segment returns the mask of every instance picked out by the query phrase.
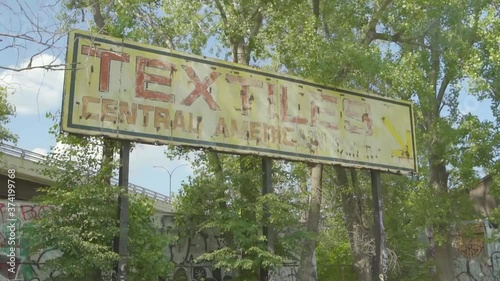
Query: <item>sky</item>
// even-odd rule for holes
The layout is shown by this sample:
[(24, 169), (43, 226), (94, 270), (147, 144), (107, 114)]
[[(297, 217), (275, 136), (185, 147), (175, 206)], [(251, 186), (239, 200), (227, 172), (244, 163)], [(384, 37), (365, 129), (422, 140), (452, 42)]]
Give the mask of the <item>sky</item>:
[[(17, 146), (21, 148), (43, 154), (47, 154), (53, 146), (61, 146), (56, 143), (55, 136), (49, 134), (49, 129), (55, 122), (46, 118), (46, 112), (57, 113), (61, 108), (64, 71), (48, 71), (40, 68), (20, 72), (15, 72), (0, 69), (0, 86), (7, 86), (11, 94), (8, 98), (9, 102), (16, 107), (16, 115), (7, 126), (13, 133), (17, 134), (19, 138)], [(168, 196), (169, 186), (169, 175), (164, 169), (172, 170), (176, 169), (172, 177), (172, 190), (174, 194), (179, 190), (182, 182), (192, 175), (192, 169), (189, 163), (183, 160), (169, 160), (164, 154), (166, 146), (158, 146), (138, 144), (130, 156), (130, 182)], [(33, 30), (32, 25), (36, 24), (46, 27), (48, 31), (54, 30), (58, 25), (56, 20), (59, 6), (49, 6), (46, 1), (38, 0), (18, 0), (18, 3), (28, 3), (24, 8), (25, 15), (20, 10), (15, 1), (10, 2), (15, 9), (9, 11), (0, 5), (0, 34), (20, 34), (28, 30)], [(57, 37), (49, 42), (55, 40), (54, 47), (46, 50), (40, 45), (27, 44), (23, 41), (17, 40), (18, 47), (1, 50), (13, 41), (0, 37), (0, 66), (15, 68), (27, 67), (33, 54), (42, 53), (33, 59), (31, 66), (40, 66), (49, 63), (56, 65), (64, 63), (66, 43), (66, 38)], [(475, 113), (482, 119), (493, 119), (488, 102), (480, 102), (471, 96), (462, 93), (459, 109), (464, 113)], [(37, 39), (38, 33), (29, 33), (28, 35)], [(52, 38), (49, 36), (42, 36), (45, 41)], [(36, 19), (38, 22), (30, 22), (29, 19)], [(214, 56), (209, 53), (205, 53), (209, 58)], [(159, 165), (164, 168), (154, 168)], [(59, 2), (54, 0), (49, 2)]]

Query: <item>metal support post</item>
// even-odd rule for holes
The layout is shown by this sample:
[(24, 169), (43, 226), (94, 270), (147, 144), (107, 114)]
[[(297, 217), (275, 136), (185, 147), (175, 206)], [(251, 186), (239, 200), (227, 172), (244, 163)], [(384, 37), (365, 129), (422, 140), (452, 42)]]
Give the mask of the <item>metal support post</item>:
[(371, 170), (372, 199), (373, 200), (374, 232), (376, 252), (375, 255), (373, 276), (377, 277), (379, 281), (387, 281), (387, 260), (386, 245), (385, 232), (383, 220), (383, 205), (382, 192), (381, 175), (380, 171)]
[(118, 243), (118, 248), (119, 260), (116, 272), (117, 272), (117, 281), (126, 281), (126, 262), (128, 258), (128, 241), (129, 203), (128, 196), (129, 174), (129, 161), (131, 144), (127, 141), (122, 141), (120, 153), (119, 185), (122, 189), (118, 199), (119, 232)]
[[(267, 157), (262, 157), (262, 177), (263, 181), (262, 188), (262, 195), (267, 195), (265, 194), (273, 193), (272, 178), (272, 159)], [(263, 234), (267, 240), (267, 246), (268, 250), (272, 253), (274, 252), (274, 237), (272, 228), (268, 225), (263, 225)], [(260, 281), (267, 281), (269, 272), (267, 268), (262, 268), (261, 266), (260, 273)], [(265, 215), (265, 220), (267, 220), (269, 216), (268, 211), (268, 206), (266, 206)]]

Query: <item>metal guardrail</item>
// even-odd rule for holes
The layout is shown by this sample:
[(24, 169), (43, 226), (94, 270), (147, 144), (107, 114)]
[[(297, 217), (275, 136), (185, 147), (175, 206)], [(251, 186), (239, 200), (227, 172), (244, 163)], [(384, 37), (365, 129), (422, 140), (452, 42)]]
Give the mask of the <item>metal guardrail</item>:
[[(45, 155), (30, 151), (14, 146), (6, 144), (0, 143), (0, 152), (9, 155), (37, 163), (42, 162), (46, 160), (46, 156)], [(165, 202), (170, 203), (170, 197), (164, 195), (143, 187), (133, 184), (129, 184), (129, 191), (136, 193), (145, 195), (150, 198), (156, 200)], [(111, 184), (118, 185), (118, 178), (111, 178)]]

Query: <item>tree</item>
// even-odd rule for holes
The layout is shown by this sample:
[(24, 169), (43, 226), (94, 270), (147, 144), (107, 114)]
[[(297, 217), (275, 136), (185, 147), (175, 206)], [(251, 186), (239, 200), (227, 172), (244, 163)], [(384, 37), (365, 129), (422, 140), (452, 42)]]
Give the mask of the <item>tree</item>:
[[(365, 86), (370, 84), (363, 78), (370, 77), (376, 77), (377, 69), (380, 64), (380, 55), (376, 50), (372, 51), (363, 43), (364, 33), (363, 28), (357, 26), (353, 28), (352, 23), (364, 24), (366, 14), (373, 12), (358, 3), (319, 2), (319, 18), (307, 9), (301, 9), (302, 13), (295, 13), (291, 22), (275, 30), (274, 38), (279, 38), (276, 43), (276, 52), (274, 57), (278, 65), (284, 65), (287, 70), (295, 74), (313, 79), (320, 82), (326, 82), (336, 85), (357, 89), (366, 90)], [(336, 167), (337, 175), (337, 182), (329, 181), (330, 185), (322, 188), (333, 188), (337, 185), (341, 190), (343, 211), (345, 215), (345, 222), (353, 255), (355, 257), (354, 264), (360, 280), (370, 280), (371, 255), (366, 246), (371, 244), (372, 236), (370, 229), (367, 229), (363, 221), (372, 222), (363, 217), (367, 215), (365, 200), (361, 200), (364, 191), (358, 188), (357, 177), (357, 171)], [(348, 172), (352, 173), (353, 186), (349, 187)], [(379, 19), (374, 19), (372, 24), (376, 24)], [(297, 35), (304, 40), (296, 40)], [(318, 31), (318, 26), (323, 27)]]
[[(58, 249), (63, 254), (51, 260), (45, 265), (48, 270), (55, 270), (58, 274), (54, 278), (60, 280), (93, 280), (110, 279), (114, 272), (118, 259), (115, 240), (118, 235), (117, 214), (118, 210), (117, 199), (123, 191), (121, 187), (112, 186), (110, 180), (119, 165), (115, 160), (118, 142), (103, 138), (75, 136), (61, 133), (57, 124), (50, 131), (57, 136), (58, 146), (65, 149), (52, 151), (47, 158), (46, 167), (42, 172), (53, 180), (54, 184), (49, 187), (40, 189), (41, 195), (35, 198), (36, 203), (54, 206), (40, 218), (23, 228), (23, 235), (30, 238), (31, 251), (35, 252), (47, 248)], [(155, 211), (153, 202), (144, 197), (131, 194), (129, 216), (129, 257), (126, 268), (128, 277), (134, 280), (154, 280), (158, 277), (166, 278), (169, 273), (169, 263), (165, 253), (169, 238), (160, 232), (152, 217)], [(102, 33), (111, 33), (114, 29), (106, 30), (105, 27), (109, 27), (102, 17), (103, 12), (97, 2), (88, 3), (77, 1), (69, 1), (64, 3), (69, 8), (90, 7), (93, 17), (94, 23), (91, 27)], [(74, 15), (66, 11), (61, 14), (63, 28), (70, 27), (75, 21)], [(27, 33), (19, 37), (25, 40), (32, 40), (31, 36)], [(58, 123), (60, 116), (50, 114), (48, 116)], [(24, 6), (19, 2), (19, 9), (26, 14)], [(55, 65), (50, 64), (42, 67), (49, 69)], [(24, 69), (11, 69), (17, 72)]]
[[(401, 21), (388, 19), (386, 24), (393, 26), (389, 29), (392, 35), (398, 32), (404, 34), (400, 40), (393, 40), (403, 45), (400, 51), (401, 60), (396, 60), (395, 70), (408, 69), (411, 76), (403, 75), (398, 77), (393, 75), (390, 84), (404, 83), (396, 89), (410, 93), (418, 100), (419, 110), (417, 121), (420, 126), (420, 143), (426, 144), (426, 149), (421, 150), (420, 154), (426, 158), (426, 163), (422, 163), (421, 170), (427, 174), (426, 181), (432, 190), (433, 198), (442, 198), (441, 207), (449, 206), (454, 198), (454, 188), (468, 189), (468, 185), (477, 178), (473, 171), (473, 167), (485, 167), (488, 163), (499, 158), (490, 151), (499, 145), (486, 140), (498, 133), (491, 121), (481, 122), (476, 116), (461, 113), (458, 106), (461, 87), (465, 88), (466, 94), (490, 98), (498, 101), (495, 91), (496, 80), (490, 78), (487, 69), (496, 67), (497, 62), (488, 59), (484, 54), (492, 53), (487, 44), (492, 33), (480, 31), (480, 26), (498, 25), (496, 19), (480, 16), (485, 13), (491, 15), (495, 9), (490, 2), (480, 2), (440, 3), (424, 3), (410, 9), (408, 15), (405, 7), (393, 3), (394, 14), (400, 15), (404, 12), (409, 16), (407, 20), (422, 22), (414, 27), (406, 27)], [(427, 225), (434, 226), (433, 230), (447, 242), (437, 243), (435, 254), (439, 280), (452, 280), (454, 276), (450, 238), (450, 222), (455, 218), (453, 213), (446, 213), (440, 218), (427, 213)], [(424, 42), (424, 47), (402, 42), (403, 37), (417, 37)], [(482, 158), (462, 153), (463, 149), (470, 146), (479, 148)], [(471, 121), (483, 132), (481, 137), (484, 141), (480, 143), (474, 131), (461, 128), (469, 128)], [(413, 81), (412, 86), (402, 82), (407, 81)], [(427, 10), (424, 16), (421, 10)], [(467, 82), (470, 86), (466, 86), (463, 81)]]
[(0, 141), (15, 142), (16, 142), (17, 138), (16, 135), (12, 134), (8, 129), (4, 127), (9, 121), (9, 118), (14, 115), (15, 111), (15, 109), (8, 103), (7, 98), (7, 91), (4, 87), (0, 87)]
[[(272, 268), (279, 267), (285, 260), (294, 258), (296, 245), (303, 235), (300, 230), (301, 201), (296, 199), (296, 194), (288, 185), (289, 178), (294, 176), (281, 170), (282, 165), (273, 168), (273, 183), (277, 191), (273, 194), (260, 195), (260, 172), (257, 168), (242, 172), (240, 168), (241, 158), (228, 155), (218, 155), (218, 160), (208, 160), (215, 155), (208, 153), (198, 155), (194, 161), (193, 166), (199, 168), (194, 171), (194, 177), (183, 188), (176, 204), (176, 226), (184, 232), (201, 231), (219, 231), (226, 239), (225, 246), (219, 250), (201, 255), (196, 261), (208, 260), (214, 262), (214, 266), (232, 270), (240, 275), (238, 280), (258, 280), (260, 267)], [(268, 252), (262, 232), (262, 226), (272, 226), (274, 231), (275, 247), (275, 253)], [(248, 193), (253, 193), (254, 197), (249, 199)], [(243, 161), (254, 161), (250, 158), (244, 158)], [(241, 185), (246, 189), (242, 193)], [(253, 209), (252, 217), (248, 214)]]
[[(471, 114), (462, 114), (459, 109), (460, 93), (491, 99), (494, 116), (498, 116), (497, 80), (490, 73), (499, 63), (492, 54), (491, 43), (496, 37), (494, 30), (498, 23), (494, 16), (497, 12), (495, 7), (488, 2), (428, 2), (361, 1), (344, 3), (322, 1), (323, 33), (304, 42), (294, 41), (284, 33), (279, 44), (283, 50), (278, 58), (290, 69), (298, 69), (301, 75), (312, 77), (318, 80), (354, 88), (369, 89), (373, 92), (415, 101), (417, 105), (418, 143), (423, 145), (419, 151), (421, 176), (418, 182), (409, 183), (418, 188), (413, 192), (427, 195), (421, 198), (413, 197), (413, 205), (424, 206), (422, 198), (434, 198), (439, 210), (419, 212), (411, 219), (421, 223), (420, 227), (434, 225), (434, 233), (440, 238), (435, 252), (439, 280), (451, 280), (453, 276), (449, 241), (449, 226), (455, 221), (463, 219), (445, 209), (457, 198), (454, 194), (457, 189), (467, 189), (469, 184), (477, 179), (473, 168), (482, 167), (490, 170), (494, 163), (498, 163), (498, 130), (498, 121), (481, 121)], [(343, 186), (348, 186), (346, 170), (338, 168), (338, 178)], [(356, 196), (347, 188), (345, 202), (356, 202)], [(356, 203), (344, 209), (346, 216), (363, 205)], [(360, 220), (346, 220), (347, 225), (358, 226)], [(463, 152), (473, 148), (481, 158)], [(308, 51), (286, 54), (290, 48)], [(328, 65), (321, 61), (336, 61)], [(359, 231), (352, 231), (352, 238)], [(356, 249), (355, 242), (350, 245)], [(361, 253), (360, 258), (367, 257)], [(439, 216), (432, 214), (438, 212)]]
[[(285, 1), (274, 3), (263, 1), (215, 1), (214, 6), (204, 6), (203, 19), (208, 19), (208, 23), (214, 23), (210, 15), (215, 14), (219, 19), (214, 36), (231, 51), (233, 62), (246, 64), (250, 63), (252, 56), (258, 58), (261, 54), (266, 52), (266, 38), (272, 38), (273, 29), (287, 19), (285, 15), (307, 7), (302, 1)], [(300, 258), (299, 278), (303, 279), (317, 276), (312, 263), (316, 246), (316, 235), (318, 231), (320, 206), (321, 202), (321, 187), (322, 165), (316, 165), (310, 170), (313, 179), (311, 183), (313, 192), (308, 217), (307, 230), (313, 232), (313, 236), (304, 238), (305, 246)], [(250, 210), (252, 204), (258, 203), (259, 197), (255, 195), (257, 190), (252, 191), (247, 185), (243, 185), (239, 191), (251, 203), (243, 207), (242, 215), (251, 221), (255, 219), (255, 214)], [(255, 157), (241, 157), (240, 168), (244, 174), (251, 170), (255, 173), (259, 163)], [(171, 8), (167, 11), (178, 18), (200, 14), (200, 10), (193, 10), (189, 13)], [(173, 3), (167, 7), (176, 7)], [(194, 9), (200, 9), (196, 4)], [(194, 29), (191, 34), (196, 34)]]
[[(117, 162), (107, 163), (102, 160), (102, 140), (94, 138), (85, 138), (62, 134), (57, 137), (60, 144), (65, 144), (49, 154), (42, 173), (51, 178), (54, 182), (51, 186), (39, 189), (41, 194), (33, 199), (38, 204), (52, 206), (50, 210), (43, 213), (40, 218), (23, 227), (23, 236), (29, 239), (30, 251), (35, 253), (48, 248), (59, 250), (62, 255), (48, 261), (44, 269), (57, 272), (54, 280), (108, 280), (113, 273), (119, 256), (114, 249), (113, 242), (118, 233), (117, 216), (117, 199), (122, 187), (112, 186), (108, 183), (109, 174), (116, 169)], [(129, 232), (129, 257), (127, 269), (129, 278), (133, 280), (155, 280), (159, 277), (167, 278), (170, 268), (168, 259), (165, 253), (170, 239), (159, 231), (159, 226), (152, 221), (155, 211), (154, 202), (143, 196), (131, 195), (130, 201)]]
[[(335, 276), (339, 280), (356, 280), (356, 276), (353, 265), (354, 261), (348, 237), (348, 233), (344, 223), (341, 198), (338, 190), (325, 188), (323, 205), (321, 226), (316, 255), (317, 259), (318, 275), (318, 280), (327, 280)], [(325, 187), (329, 185), (329, 181), (334, 179), (335, 174), (326, 167), (323, 183)]]
[[(166, 1), (163, 6), (163, 10), (153, 14), (162, 16), (155, 17), (154, 21), (144, 21), (144, 9), (155, 9), (155, 4), (147, 1), (136, 1), (124, 3), (119, 3), (100, 1), (73, 1), (67, 6), (71, 9), (81, 9), (89, 6), (96, 23), (97, 30), (103, 30), (112, 35), (131, 38), (138, 41), (147, 42), (158, 42), (158, 38), (166, 39), (160, 45), (196, 53), (200, 53), (200, 48), (212, 37), (217, 38), (223, 47), (229, 50), (234, 62), (248, 64), (251, 60), (253, 54), (263, 50), (261, 31), (264, 30), (264, 21), (272, 23), (272, 17), (277, 16), (277, 8), (267, 1), (236, 1), (232, 3), (225, 1), (206, 2), (198, 1), (188, 3), (176, 1)], [(261, 238), (259, 234), (261, 224), (259, 214), (251, 206), (255, 204), (259, 205), (259, 181), (245, 181), (238, 179), (232, 179), (235, 194), (240, 194), (231, 198), (243, 206), (237, 207), (242, 210), (239, 219), (253, 223), (252, 230), (245, 230), (246, 236), (255, 243), (244, 242), (235, 238), (238, 233), (237, 229), (231, 229), (226, 231), (229, 248), (241, 252), (241, 256), (244, 261), (236, 264), (227, 262), (232, 268), (239, 269), (243, 278), (247, 278), (258, 273), (259, 266), (267, 267), (272, 264), (276, 264), (276, 256), (267, 261), (255, 257), (255, 254), (268, 258), (273, 255), (262, 250), (258, 251), (263, 242), (257, 243)], [(239, 167), (241, 175), (260, 175), (259, 158), (255, 157), (239, 157)], [(221, 163), (233, 158), (210, 152), (210, 157), (205, 158), (208, 166), (222, 167)], [(219, 188), (227, 187), (222, 179), (225, 172), (221, 167), (214, 170)], [(291, 12), (294, 8), (295, 1), (285, 1), (278, 6)], [(189, 204), (191, 209), (194, 205), (198, 209), (202, 204), (195, 199), (191, 198), (180, 202)], [(226, 257), (218, 256), (218, 260), (230, 259), (234, 258), (234, 254), (228, 252)], [(151, 27), (151, 22), (162, 23), (160, 31)], [(197, 197), (198, 189), (192, 189), (188, 194)], [(155, 30), (155, 32), (147, 33), (143, 31), (144, 24), (148, 25), (147, 30)], [(224, 190), (212, 194), (223, 196)], [(197, 180), (190, 183), (194, 186), (199, 184)], [(168, 34), (162, 30), (174, 31)], [(230, 165), (230, 170), (237, 166)], [(116, 11), (109, 14), (105, 11)], [(183, 210), (182, 206), (178, 206), (179, 210)], [(194, 18), (197, 24), (192, 24)], [(206, 185), (206, 180), (200, 180)], [(190, 219), (197, 221), (195, 217)], [(197, 203), (188, 202), (191, 200)], [(221, 222), (211, 222), (217, 224)]]
[[(493, 172), (498, 166), (498, 82), (494, 74), (498, 66), (498, 58), (493, 54), (497, 38), (494, 31), (498, 25), (495, 6), (487, 1), (462, 2), (430, 1), (312, 1), (310, 7), (309, 1), (218, 1), (212, 2), (196, 1), (188, 3), (177, 1), (162, 2), (163, 6), (153, 1), (72, 1), (73, 8), (90, 7), (97, 24), (104, 18), (110, 34), (171, 47), (200, 54), (210, 38), (218, 39), (220, 51), (232, 54), (234, 62), (247, 63), (260, 59), (273, 58), (272, 67), (322, 82), (415, 101), (418, 134), (419, 152), (420, 177), (397, 179), (385, 178), (387, 186), (404, 186), (411, 196), (385, 191), (389, 198), (409, 212), (404, 214), (415, 230), (432, 225), (437, 243), (449, 239), (449, 225), (464, 218), (455, 214), (454, 209), (446, 210), (458, 197), (465, 196), (459, 192), (475, 179), (474, 168), (480, 167)], [(372, 243), (373, 237), (369, 227), (363, 222), (370, 221), (370, 199), (360, 184), (361, 171), (336, 167), (336, 178), (327, 188), (337, 187), (342, 190), (344, 220), (359, 280), (371, 279), (371, 251), (363, 251), (363, 246)], [(462, 114), (459, 109), (460, 93), (491, 99), (496, 122), (485, 122), (470, 114)], [(440, 280), (449, 280), (453, 274), (450, 263), (449, 244), (438, 243), (436, 250)], [(429, 197), (437, 207), (432, 211), (418, 207), (429, 206), (426, 201)], [(159, 13), (150, 13), (154, 20), (144, 20), (145, 11), (155, 10)], [(220, 155), (212, 153), (214, 167), (219, 167)], [(391, 247), (403, 249), (395, 240), (389, 240)], [(410, 229), (396, 233), (407, 237)], [(225, 180), (218, 168), (219, 183)], [(257, 198), (250, 196), (248, 200), (254, 203)], [(94, 11), (117, 11), (102, 14)], [(467, 153), (471, 148), (477, 155)], [(246, 214), (249, 218), (255, 215), (251, 212)]]

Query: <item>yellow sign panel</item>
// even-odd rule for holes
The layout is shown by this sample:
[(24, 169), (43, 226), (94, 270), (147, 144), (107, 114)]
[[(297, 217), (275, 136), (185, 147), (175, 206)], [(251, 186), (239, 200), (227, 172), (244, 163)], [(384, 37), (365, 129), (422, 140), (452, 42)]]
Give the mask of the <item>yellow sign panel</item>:
[(335, 88), (295, 77), (276, 74), (245, 66), (191, 55), (166, 49), (80, 31), (72, 31), (69, 37), (67, 60), (75, 68), (66, 72), (63, 107), (63, 131), (88, 135), (99, 135), (138, 142), (171, 144), (210, 148), (219, 151), (242, 154), (252, 154), (298, 161), (341, 165), (351, 167), (360, 167), (408, 174), (416, 171), (416, 160), (412, 106), (410, 102), (397, 100)]

